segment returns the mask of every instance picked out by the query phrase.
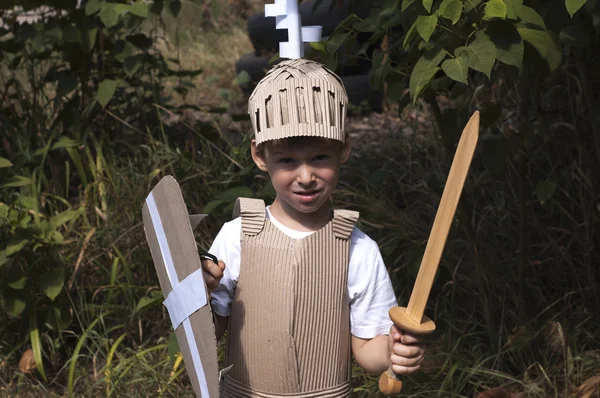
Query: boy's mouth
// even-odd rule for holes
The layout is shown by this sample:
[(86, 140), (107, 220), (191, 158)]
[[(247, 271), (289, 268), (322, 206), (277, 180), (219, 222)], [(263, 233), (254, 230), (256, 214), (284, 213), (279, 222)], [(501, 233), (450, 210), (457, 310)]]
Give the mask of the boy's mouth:
[(315, 190), (311, 191), (301, 192), (296, 192), (293, 194), (297, 195), (302, 202), (309, 202), (315, 199), (320, 192), (320, 190)]

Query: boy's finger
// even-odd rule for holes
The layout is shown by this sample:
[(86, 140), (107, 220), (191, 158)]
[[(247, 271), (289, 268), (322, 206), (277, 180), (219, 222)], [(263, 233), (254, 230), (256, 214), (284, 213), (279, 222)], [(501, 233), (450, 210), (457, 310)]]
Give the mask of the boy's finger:
[(224, 265), (225, 264), (221, 261), (218, 262), (223, 264), (223, 268), (222, 269), (219, 263), (219, 265), (210, 260), (202, 260), (202, 267), (204, 271), (213, 277), (217, 279), (221, 279), (223, 275)]
[(207, 288), (211, 291), (215, 289), (219, 286), (219, 280), (216, 279), (205, 271), (204, 272), (204, 277)]
[(400, 366), (396, 365), (392, 365), (391, 367), (393, 372), (398, 375), (406, 375), (411, 374), (417, 371), (420, 367), (420, 365), (419, 365), (412, 367)]
[(219, 268), (223, 271), (224, 271), (226, 266), (225, 267), (225, 263), (221, 260), (219, 260), (217, 265), (218, 265)]
[(395, 355), (392, 355), (390, 358), (392, 365), (407, 367), (412, 367), (419, 366), (424, 360), (424, 356), (422, 356), (414, 358), (408, 358)]
[(391, 330), (391, 335), (395, 341), (400, 342), (403, 335), (403, 331), (396, 326), (397, 325), (392, 325)]
[(411, 345), (411, 346), (400, 344), (394, 344), (393, 350), (393, 354), (403, 357), (408, 358), (415, 358), (419, 356), (424, 354), (424, 350), (423, 347), (416, 345)]
[(423, 341), (422, 338), (420, 338), (414, 335), (408, 333), (404, 333), (401, 339), (401, 343), (406, 344), (417, 344), (422, 342)]

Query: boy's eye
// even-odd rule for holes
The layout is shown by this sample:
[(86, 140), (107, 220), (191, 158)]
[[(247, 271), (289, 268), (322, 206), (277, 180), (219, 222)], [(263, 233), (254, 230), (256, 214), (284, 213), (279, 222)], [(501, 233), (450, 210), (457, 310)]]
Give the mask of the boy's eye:
[(277, 163), (286, 164), (288, 164), (294, 162), (294, 159), (290, 158), (282, 158), (278, 160)]
[(330, 157), (326, 154), (321, 154), (316, 156), (315, 155), (314, 160), (325, 160), (329, 158)]

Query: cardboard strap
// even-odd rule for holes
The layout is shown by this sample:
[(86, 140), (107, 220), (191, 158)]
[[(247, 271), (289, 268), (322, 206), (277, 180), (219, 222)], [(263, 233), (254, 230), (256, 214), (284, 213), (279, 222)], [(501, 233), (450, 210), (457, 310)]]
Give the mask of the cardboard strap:
[[(150, 193), (146, 200), (154, 229), (156, 234), (159, 245), (162, 258), (166, 268), (167, 274), (174, 292), (180, 283), (176, 272), (166, 236), (160, 216), (152, 193)], [(209, 397), (208, 387), (206, 378), (192, 328), (187, 314), (182, 321), (185, 332), (187, 342), (189, 347), (200, 388), (202, 397)], [(206, 301), (206, 292), (203, 291), (199, 296), (203, 296)], [(204, 282), (203, 279), (200, 285), (204, 291)], [(172, 321), (173, 323), (173, 317), (169, 311)], [(178, 327), (174, 323), (174, 328)], [(198, 272), (194, 272), (191, 276)]]
[(175, 329), (186, 319), (195, 312), (207, 304), (207, 300), (205, 290), (202, 269), (199, 269), (188, 276), (182, 281), (173, 287), (173, 289), (163, 303), (167, 307), (174, 329)]

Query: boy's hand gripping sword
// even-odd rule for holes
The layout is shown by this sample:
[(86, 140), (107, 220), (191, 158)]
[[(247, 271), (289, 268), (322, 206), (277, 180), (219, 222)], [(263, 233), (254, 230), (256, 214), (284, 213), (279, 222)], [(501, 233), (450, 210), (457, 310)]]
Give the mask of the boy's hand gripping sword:
[[(424, 315), (424, 311), (452, 222), (478, 139), (479, 127), (479, 114), (477, 110), (472, 116), (463, 131), (458, 145), (428, 241), (413, 290), (407, 307), (394, 307), (389, 312), (389, 316), (397, 327), (417, 335), (426, 335), (431, 333), (436, 329), (433, 321)], [(379, 380), (379, 388), (385, 395), (398, 394), (402, 387), (402, 383), (398, 375), (394, 374), (390, 365), (389, 370), (382, 374)]]

